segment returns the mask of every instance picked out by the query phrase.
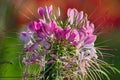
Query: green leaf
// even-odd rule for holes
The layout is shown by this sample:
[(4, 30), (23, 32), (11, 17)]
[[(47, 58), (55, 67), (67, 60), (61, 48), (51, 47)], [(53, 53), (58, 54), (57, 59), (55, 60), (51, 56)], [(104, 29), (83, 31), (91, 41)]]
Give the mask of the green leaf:
[(109, 76), (103, 71), (101, 70), (96, 70), (99, 72), (103, 74), (107, 79), (108, 80), (110, 80)]

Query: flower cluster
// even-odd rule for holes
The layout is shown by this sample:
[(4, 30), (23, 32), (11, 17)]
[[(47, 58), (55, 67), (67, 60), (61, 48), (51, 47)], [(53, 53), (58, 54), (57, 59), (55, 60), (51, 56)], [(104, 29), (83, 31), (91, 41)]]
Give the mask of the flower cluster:
[[(67, 14), (68, 18), (64, 23), (57, 18), (52, 13), (52, 6), (49, 7), (39, 8), (38, 11), (38, 13), (40, 16), (41, 17), (36, 20), (31, 22), (28, 26), (28, 27), (27, 31), (23, 32), (20, 33), (20, 38), (23, 42), (24, 40), (24, 50), (26, 54), (25, 55), (22, 62), (28, 66), (37, 65), (39, 66), (38, 71), (39, 74), (35, 74), (31, 73), (36, 76), (33, 78), (38, 78), (48, 80), (58, 80), (56, 79), (64, 80), (68, 79), (76, 80), (78, 79), (83, 80), (87, 78), (94, 80), (91, 77), (95, 76), (94, 69), (99, 69), (99, 66), (97, 62), (98, 58), (96, 48), (94, 47), (94, 43), (97, 37), (98, 36), (94, 34), (94, 24), (90, 22), (87, 18), (87, 15), (82, 12), (84, 11), (79, 12), (75, 9), (68, 9)], [(29, 74), (29, 68), (28, 71), (25, 71), (25, 74)], [(98, 73), (97, 76), (99, 77)], [(90, 74), (94, 73), (93, 74), (93, 75)]]

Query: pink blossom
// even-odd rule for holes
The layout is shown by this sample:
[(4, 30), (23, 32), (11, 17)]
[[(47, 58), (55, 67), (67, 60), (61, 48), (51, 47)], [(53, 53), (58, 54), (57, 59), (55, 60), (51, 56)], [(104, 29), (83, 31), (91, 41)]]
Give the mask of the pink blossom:
[(79, 34), (77, 30), (76, 29), (73, 29), (73, 31), (72, 29), (69, 37), (68, 40), (69, 41), (74, 45), (77, 46), (80, 40)]
[(44, 61), (40, 61), (39, 64), (41, 67), (45, 66), (45, 62)]
[[(86, 67), (89, 68), (90, 64), (92, 61), (90, 60), (96, 59), (98, 58), (96, 50), (94, 46), (95, 40), (96, 42), (97, 35), (94, 34), (94, 24), (89, 21), (83, 13), (83, 11), (79, 12), (75, 9), (68, 9), (67, 14), (68, 18), (66, 22), (65, 23), (61, 23), (57, 18), (55, 20), (52, 16), (52, 6), (49, 7), (40, 8), (38, 9), (38, 13), (41, 17), (41, 18), (31, 22), (28, 26), (28, 31), (24, 32), (23, 31), (20, 35), (20, 39), (25, 42), (23, 43), (26, 45), (25, 50), (26, 54), (27, 53), (25, 58), (23, 58), (23, 64), (24, 64), (28, 63), (33, 65), (35, 64), (39, 65), (41, 69), (39, 70), (42, 70), (42, 67), (45, 66), (50, 65), (54, 63), (58, 63), (57, 66), (60, 62), (61, 65), (60, 66), (64, 68), (64, 67), (67, 68), (68, 67), (78, 71), (72, 71), (74, 72), (72, 73), (77, 72), (76, 75), (79, 73), (84, 75), (87, 70), (86, 71)], [(56, 67), (56, 65), (52, 65), (55, 67)], [(58, 54), (53, 54), (56, 53)], [(60, 69), (62, 69), (61, 67)]]
[(21, 32), (19, 38), (26, 44), (24, 45), (29, 45), (30, 41), (31, 41), (30, 38), (32, 37), (33, 33), (29, 31), (25, 32)]
[(26, 43), (28, 43), (30, 41), (29, 34), (28, 36), (26, 32), (21, 32), (20, 35), (20, 39)]
[(51, 54), (51, 57), (55, 59), (58, 57), (56, 54)]
[(57, 25), (55, 21), (53, 20), (52, 20), (49, 25), (50, 25), (50, 30), (51, 34), (56, 35), (54, 36), (58, 39), (61, 39), (62, 37), (62, 31), (63, 29)]
[(62, 35), (63, 38), (68, 39), (70, 35), (71, 27), (70, 26), (66, 26), (63, 30)]
[(35, 32), (40, 29), (41, 23), (44, 21), (40, 19), (41, 20), (37, 20), (33, 22), (32, 22), (28, 25), (28, 29), (33, 32)]
[(73, 24), (75, 17), (78, 13), (79, 12), (75, 9), (71, 9), (69, 8), (67, 12), (67, 16), (69, 17), (70, 24)]
[(61, 39), (62, 37), (62, 31), (63, 29), (59, 27), (57, 27), (55, 31), (55, 34), (57, 39)]
[(81, 19), (82, 21), (84, 14), (83, 16), (83, 11), (79, 12), (77, 15), (76, 23), (77, 25), (80, 21)]
[(31, 46), (30, 44), (30, 48), (29, 46), (25, 51), (26, 52), (32, 52), (36, 49), (37, 49), (39, 44), (40, 43), (37, 42), (33, 43)]
[(66, 67), (70, 67), (70, 63), (68, 62), (63, 62), (63, 65)]
[(47, 62), (47, 64), (51, 64), (55, 62), (54, 60), (50, 60)]
[(49, 49), (51, 45), (44, 39), (40, 41), (39, 44), (45, 48), (45, 49)]
[(85, 40), (85, 44), (89, 44), (94, 43), (96, 39), (96, 35), (89, 35)]
[(38, 14), (42, 17), (49, 18), (52, 14), (52, 5), (49, 7), (43, 7), (45, 8), (40, 7), (38, 10)]

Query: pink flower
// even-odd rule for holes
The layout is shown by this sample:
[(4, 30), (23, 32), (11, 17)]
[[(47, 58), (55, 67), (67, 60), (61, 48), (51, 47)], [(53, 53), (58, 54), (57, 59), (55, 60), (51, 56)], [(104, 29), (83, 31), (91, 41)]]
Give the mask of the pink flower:
[(83, 31), (88, 35), (89, 35), (93, 34), (94, 30), (94, 24), (92, 22), (91, 25), (89, 21), (86, 21), (83, 25), (79, 30), (80, 32)]
[(89, 26), (88, 28), (87, 26), (87, 33), (89, 34), (93, 34), (94, 30), (94, 24), (92, 22)]
[(68, 41), (69, 41), (75, 46), (77, 46), (80, 40), (79, 34), (77, 30), (76, 29), (72, 29), (74, 30), (71, 30), (70, 35), (68, 39)]
[(93, 34), (94, 30), (94, 24), (91, 23), (91, 25), (89, 21), (86, 21), (86, 23), (84, 23), (82, 27), (78, 30), (80, 38), (79, 48), (80, 46), (89, 47), (93, 47), (94, 45), (95, 39), (96, 41), (97, 36)]
[(70, 24), (73, 24), (75, 17), (78, 13), (79, 12), (75, 9), (71, 9), (69, 8), (67, 12), (67, 16), (69, 17)]
[(50, 56), (55, 59), (58, 57), (56, 54), (51, 54)]
[(20, 35), (20, 39), (26, 43), (27, 43), (31, 40), (30, 39), (29, 35), (25, 32), (21, 32)]
[(19, 38), (26, 44), (24, 45), (29, 45), (30, 41), (31, 42), (30, 38), (32, 37), (33, 33), (29, 31), (25, 32), (21, 32)]
[(48, 24), (44, 22), (40, 22), (36, 25), (39, 25), (39, 27), (40, 28), (36, 29), (36, 32), (39, 38), (44, 39), (51, 34), (50, 28), (49, 24)]
[(30, 44), (30, 48), (29, 46), (25, 51), (26, 52), (32, 52), (36, 49), (37, 49), (39, 44), (40, 43), (37, 42), (33, 43), (31, 46)]
[(29, 59), (29, 63), (35, 64), (36, 63), (40, 62), (42, 60), (43, 56), (41, 56), (41, 55), (36, 53), (32, 53), (30, 58)]
[(63, 65), (66, 67), (70, 67), (70, 63), (68, 62), (63, 62)]
[(53, 20), (52, 20), (49, 25), (50, 25), (50, 32), (54, 35), (56, 35), (54, 36), (58, 39), (61, 39), (62, 37), (62, 33), (63, 29), (57, 25), (55, 21)]
[(50, 60), (47, 62), (47, 64), (51, 64), (55, 62), (54, 60)]
[(57, 27), (55, 31), (56, 38), (58, 39), (62, 39), (62, 31), (63, 29), (59, 27)]
[(49, 49), (51, 46), (44, 38), (43, 40), (38, 43), (46, 49)]
[(44, 61), (40, 61), (39, 64), (41, 67), (45, 66), (45, 62)]
[(62, 32), (62, 37), (69, 41), (69, 42), (75, 46), (77, 46), (80, 40), (79, 33), (77, 29), (72, 29), (72, 28), (68, 26), (64, 28)]
[(60, 56), (60, 60), (66, 60), (66, 56), (62, 56), (61, 58)]
[(82, 20), (84, 15), (83, 16), (83, 11), (82, 11), (77, 14), (76, 23), (78, 26), (78, 23)]
[(41, 31), (47, 36), (50, 35), (51, 31), (50, 30), (50, 26), (46, 23), (42, 23), (41, 27)]
[(68, 39), (70, 35), (71, 28), (72, 27), (68, 26), (64, 28), (62, 33), (62, 37), (66, 39)]
[(69, 19), (71, 26), (74, 22), (75, 20), (75, 24), (78, 25), (78, 23), (82, 20), (84, 15), (83, 16), (83, 11), (79, 12), (75, 9), (71, 9), (69, 8), (67, 12), (67, 15)]
[(87, 35), (85, 30), (82, 28), (81, 27), (78, 31), (81, 43), (84, 39), (85, 39)]
[(85, 44), (89, 44), (94, 43), (96, 39), (96, 35), (89, 35), (85, 40)]
[(55, 21), (53, 20), (51, 20), (49, 24), (51, 33), (54, 34), (54, 33), (58, 27)]
[(37, 20), (33, 22), (32, 22), (28, 25), (28, 29), (32, 32), (35, 32), (39, 30), (43, 22), (44, 23), (46, 22), (40, 19), (38, 20)]
[[(23, 58), (23, 64), (29, 63), (29, 64), (33, 65), (35, 64), (40, 65), (41, 71), (39, 72), (43, 72), (44, 71), (41, 67), (45, 66), (45, 68), (50, 66), (46, 66), (49, 65), (55, 63), (54, 67), (57, 67), (55, 66), (59, 67), (59, 65), (57, 66), (56, 63), (61, 64), (60, 66), (66, 68), (72, 68), (78, 72), (76, 74), (82, 73), (83, 74), (87, 71), (85, 67), (89, 68), (90, 64), (91, 62), (92, 64), (93, 59), (97, 59), (98, 57), (96, 54), (96, 49), (95, 51), (94, 43), (97, 37), (93, 32), (94, 32), (94, 24), (90, 23), (89, 19), (88, 21), (85, 15), (84, 17), (83, 11), (79, 12), (75, 9), (68, 9), (67, 13), (68, 19), (65, 23), (58, 23), (61, 21), (58, 21), (52, 17), (52, 6), (49, 7), (40, 8), (39, 7), (38, 12), (42, 19), (38, 19), (35, 21), (31, 22), (28, 26), (28, 31), (20, 33), (20, 39), (26, 43), (24, 44), (28, 46), (25, 47), (25, 52), (30, 54), (26, 54), (26, 58)], [(57, 51), (57, 54), (53, 54), (56, 53)], [(60, 70), (63, 71), (65, 70)], [(66, 44), (65, 42), (66, 40)], [(60, 69), (62, 69), (61, 67)], [(31, 44), (28, 44), (29, 43)], [(74, 71), (73, 72), (74, 74)]]
[(51, 15), (52, 17), (52, 5), (49, 7), (43, 7), (45, 8), (40, 7), (38, 10), (38, 14), (42, 17), (49, 18)]

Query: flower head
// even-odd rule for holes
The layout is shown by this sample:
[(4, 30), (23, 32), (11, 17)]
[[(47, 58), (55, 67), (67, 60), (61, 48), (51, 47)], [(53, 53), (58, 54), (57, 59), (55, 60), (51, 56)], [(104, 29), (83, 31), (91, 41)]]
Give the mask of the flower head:
[[(79, 76), (81, 80), (88, 78), (89, 78), (92, 80), (96, 80), (95, 78), (91, 78), (91, 75), (97, 77), (95, 76), (99, 77), (98, 73), (100, 73), (96, 71), (99, 71), (101, 64), (98, 63), (99, 58), (97, 54), (97, 51), (94, 45), (97, 37), (98, 36), (94, 34), (94, 24), (90, 22), (87, 18), (87, 17), (83, 12), (83, 11), (78, 12), (76, 9), (68, 9), (67, 14), (68, 18), (66, 23), (62, 23), (59, 21), (55, 20), (52, 16), (52, 6), (48, 7), (40, 8), (38, 10), (38, 14), (42, 17), (37, 20), (32, 22), (28, 25), (28, 30), (25, 32), (21, 32), (20, 35), (20, 39), (25, 42), (24, 43), (25, 47), (24, 47), (26, 55), (23, 59), (23, 63), (30, 66), (34, 65), (38, 65), (40, 67), (38, 71), (40, 71), (38, 75), (36, 74), (37, 77), (53, 80), (57, 79), (60, 75), (62, 78), (62, 80), (70, 78), (76, 80), (77, 80)], [(103, 74), (105, 73), (103, 72), (102, 72)], [(72, 75), (74, 76), (69, 76)], [(92, 69), (92, 73), (91, 71)]]

